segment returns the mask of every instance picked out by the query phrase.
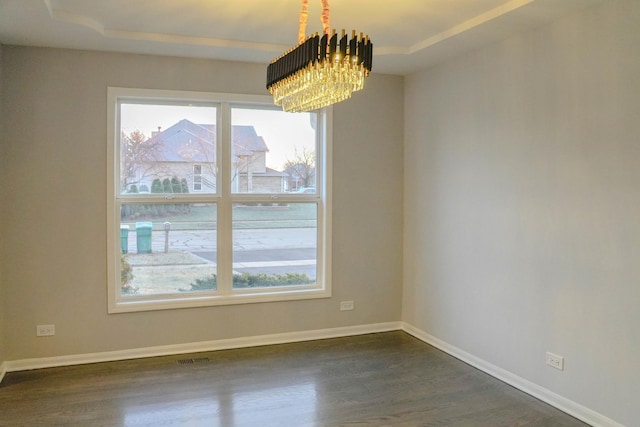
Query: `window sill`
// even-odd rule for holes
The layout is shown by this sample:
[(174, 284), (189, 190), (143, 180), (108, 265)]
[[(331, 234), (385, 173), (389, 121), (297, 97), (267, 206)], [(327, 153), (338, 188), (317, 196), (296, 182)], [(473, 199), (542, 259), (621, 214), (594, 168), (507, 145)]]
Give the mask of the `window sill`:
[(245, 292), (232, 295), (216, 295), (201, 293), (198, 295), (193, 295), (176, 297), (175, 295), (159, 295), (153, 299), (149, 297), (141, 298), (124, 298), (110, 305), (107, 313), (111, 314), (135, 312), (204, 307), (243, 304), (272, 302), (327, 298), (331, 297), (331, 290), (314, 288), (310, 289), (291, 290), (276, 292)]

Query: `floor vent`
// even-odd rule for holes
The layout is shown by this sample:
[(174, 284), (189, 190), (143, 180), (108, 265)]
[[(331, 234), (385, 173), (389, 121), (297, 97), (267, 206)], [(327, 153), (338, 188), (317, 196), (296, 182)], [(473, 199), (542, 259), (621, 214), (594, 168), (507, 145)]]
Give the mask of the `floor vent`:
[(191, 365), (201, 363), (207, 363), (210, 361), (208, 357), (201, 357), (201, 358), (181, 359), (175, 361), (179, 365)]

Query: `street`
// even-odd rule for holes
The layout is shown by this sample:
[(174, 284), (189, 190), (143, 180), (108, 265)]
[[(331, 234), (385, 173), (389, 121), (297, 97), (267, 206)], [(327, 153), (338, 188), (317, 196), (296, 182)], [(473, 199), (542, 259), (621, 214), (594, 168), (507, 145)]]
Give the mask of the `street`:
[[(303, 273), (314, 279), (316, 275), (316, 228), (272, 228), (270, 229), (236, 229), (233, 233), (233, 270), (237, 273), (261, 273), (272, 274)], [(188, 252), (200, 258), (205, 262), (215, 264), (217, 255), (216, 241), (218, 233), (214, 230), (171, 230), (168, 237), (169, 247), (169, 252)], [(153, 231), (151, 237), (152, 253), (162, 253), (165, 249), (165, 231)], [(135, 232), (129, 232), (127, 241), (129, 254), (137, 253), (137, 237)]]

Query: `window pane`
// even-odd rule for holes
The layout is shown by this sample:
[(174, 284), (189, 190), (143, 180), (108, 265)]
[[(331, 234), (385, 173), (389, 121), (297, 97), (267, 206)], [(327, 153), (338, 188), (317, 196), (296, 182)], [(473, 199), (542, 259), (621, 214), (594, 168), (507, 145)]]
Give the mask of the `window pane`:
[(317, 117), (316, 113), (288, 113), (276, 110), (232, 108), (232, 193), (272, 193), (295, 192), (303, 188), (315, 188), (316, 176), (316, 129)]
[(215, 204), (128, 204), (121, 205), (121, 215), (120, 246), (123, 253), (121, 267), (122, 296), (127, 296), (191, 292), (216, 289), (216, 227), (217, 209)]
[(317, 263), (317, 205), (312, 203), (238, 203), (233, 205), (233, 266), (234, 280), (233, 287), (237, 289), (255, 287), (302, 285), (315, 283)]
[[(207, 193), (216, 193), (216, 108), (209, 106), (194, 106), (162, 105), (122, 103), (120, 107), (120, 193), (182, 193), (196, 191)], [(200, 170), (200, 180), (197, 186), (194, 177), (196, 163)], [(179, 185), (170, 185), (173, 179), (177, 180)]]
[(193, 190), (196, 191), (202, 191), (202, 165), (194, 165), (193, 170)]

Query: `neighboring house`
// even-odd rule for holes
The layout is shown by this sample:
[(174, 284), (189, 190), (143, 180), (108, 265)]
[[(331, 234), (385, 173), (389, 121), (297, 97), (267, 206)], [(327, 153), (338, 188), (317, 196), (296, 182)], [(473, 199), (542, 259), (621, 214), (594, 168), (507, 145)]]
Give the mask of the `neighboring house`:
[[(144, 144), (152, 148), (147, 159), (138, 162), (140, 167), (135, 169), (139, 175), (136, 179), (138, 188), (151, 187), (153, 180), (176, 177), (180, 180), (185, 179), (188, 184), (189, 192), (214, 192), (216, 187), (216, 126), (211, 124), (196, 124), (184, 118), (169, 128), (155, 132)], [(259, 193), (264, 192), (284, 192), (287, 174), (266, 167), (266, 154), (269, 150), (263, 138), (257, 134), (253, 126), (232, 126), (232, 152), (234, 169), (232, 175), (234, 191)]]

